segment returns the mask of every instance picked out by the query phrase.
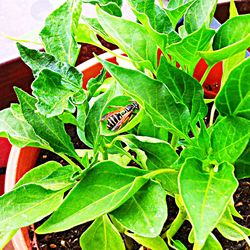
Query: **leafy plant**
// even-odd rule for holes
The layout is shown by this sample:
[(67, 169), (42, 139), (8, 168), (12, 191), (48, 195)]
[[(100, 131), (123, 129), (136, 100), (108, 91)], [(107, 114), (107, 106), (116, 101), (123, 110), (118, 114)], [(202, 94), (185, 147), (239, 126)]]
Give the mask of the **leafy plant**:
[[(232, 216), (239, 216), (233, 206), (232, 197), (239, 184), (238, 179), (250, 177), (249, 158), (250, 118), (250, 60), (243, 57), (250, 41), (250, 15), (238, 16), (233, 1), (231, 1), (231, 18), (217, 30), (209, 29), (217, 2), (213, 0), (169, 1), (168, 6), (157, 5), (153, 0), (145, 1), (130, 0), (129, 3), (138, 23), (121, 18), (121, 1), (84, 1), (96, 5), (97, 18), (80, 18), (82, 5), (81, 0), (67, 0), (63, 5), (49, 15), (40, 34), (46, 52), (35, 51), (17, 43), (22, 60), (32, 69), (35, 79), (32, 85), (32, 96), (18, 88), (15, 89), (19, 102), (0, 112), (0, 135), (9, 138), (12, 144), (20, 147), (31, 146), (49, 150), (63, 158), (69, 165), (62, 167), (59, 163), (52, 161), (36, 167), (22, 177), (13, 190), (0, 197), (0, 247), (4, 246), (19, 228), (27, 226), (51, 215), (35, 232), (39, 234), (62, 231), (89, 221), (94, 221), (80, 239), (82, 249), (126, 249), (120, 234), (125, 234), (144, 246), (155, 250), (164, 249), (186, 249), (183, 243), (173, 238), (186, 219), (193, 226), (188, 239), (195, 249), (223, 249), (212, 232), (216, 227), (224, 237), (234, 241), (245, 240), (249, 243), (250, 230), (235, 222)], [(96, 78), (89, 81), (86, 90), (82, 90), (82, 73), (74, 66), (79, 53), (79, 42), (87, 42), (108, 51), (99, 41), (97, 35), (119, 46), (127, 56), (117, 55), (120, 66), (97, 58), (104, 68)], [(219, 61), (223, 61), (225, 73), (220, 91), (215, 99), (207, 100), (204, 96), (202, 85), (212, 67)], [(107, 125), (109, 119), (99, 122), (104, 115), (117, 110), (108, 106), (122, 106), (117, 113), (123, 115), (124, 108), (131, 104), (131, 100), (136, 101), (140, 108), (135, 114), (129, 113), (128, 120), (117, 129), (112, 130)], [(89, 147), (82, 150), (75, 149), (64, 127), (65, 123), (70, 123), (77, 127), (78, 137)], [(180, 213), (171, 224), (164, 228), (168, 214), (166, 195), (174, 197)], [(201, 81), (197, 81), (193, 76), (196, 65), (202, 57), (207, 61), (208, 67)], [(184, 15), (184, 23), (175, 32), (177, 23)], [(207, 102), (213, 102), (212, 109), (207, 108)], [(111, 73), (111, 78), (106, 79), (106, 72)], [(160, 51), (161, 59), (156, 58)]]

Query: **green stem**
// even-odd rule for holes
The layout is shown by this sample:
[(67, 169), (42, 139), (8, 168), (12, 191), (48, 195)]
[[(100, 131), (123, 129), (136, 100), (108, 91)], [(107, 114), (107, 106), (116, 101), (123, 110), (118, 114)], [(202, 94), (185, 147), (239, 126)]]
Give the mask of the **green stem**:
[(174, 169), (170, 169), (171, 168), (167, 169), (159, 169), (151, 172), (143, 176), (146, 178), (152, 178), (156, 176), (157, 175), (161, 174), (174, 173), (178, 172), (178, 171)]
[(215, 114), (216, 108), (215, 103), (213, 103), (211, 110), (209, 124), (209, 126), (212, 126)]
[(203, 85), (210, 71), (214, 65), (213, 63), (213, 65), (209, 65), (202, 77), (201, 81), (200, 79), (200, 84)]
[(103, 160), (108, 160), (108, 155), (107, 150), (106, 150), (102, 147), (100, 147), (100, 152), (101, 150)]
[(59, 153), (58, 155), (72, 166), (73, 166), (79, 169), (80, 170), (82, 169), (75, 163), (67, 156), (65, 154)]
[(186, 212), (180, 209), (178, 214), (174, 221), (171, 225), (169, 229), (164, 233), (160, 236), (164, 239), (166, 238), (168, 239), (168, 243), (171, 247), (172, 245), (171, 241), (173, 237), (177, 232), (180, 228), (184, 222), (186, 218), (187, 215)]
[(109, 49), (104, 46), (100, 45), (95, 45), (107, 52), (115, 56), (116, 57), (121, 59), (132, 63), (131, 59), (125, 56), (124, 56), (117, 54), (113, 51)]
[(180, 137), (175, 134), (172, 134), (171, 145), (175, 151), (175, 149), (176, 149), (179, 138)]
[(41, 45), (42, 47), (43, 44), (39, 42), (35, 41), (33, 41), (25, 39), (21, 39), (10, 36), (5, 34), (1, 32), (0, 31), (0, 35), (8, 39), (16, 42), (25, 43), (30, 43), (38, 45)]

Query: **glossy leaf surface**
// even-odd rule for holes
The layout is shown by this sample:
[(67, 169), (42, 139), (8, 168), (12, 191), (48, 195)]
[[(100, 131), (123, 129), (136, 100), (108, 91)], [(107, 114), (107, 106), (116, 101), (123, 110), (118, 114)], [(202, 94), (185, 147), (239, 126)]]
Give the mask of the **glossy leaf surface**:
[(105, 161), (95, 165), (95, 166), (86, 172), (86, 174), (75, 188), (74, 187), (62, 204), (44, 224), (37, 229), (37, 233), (44, 233), (61, 231), (94, 219), (111, 211), (118, 207), (138, 191), (148, 180), (142, 177), (145, 173), (145, 171), (135, 168), (124, 168), (113, 162), (109, 161)]
[(215, 103), (217, 108), (221, 115), (225, 116), (226, 115), (234, 115), (250, 119), (250, 84), (249, 80), (250, 74), (250, 58), (243, 61), (240, 65), (233, 69), (228, 78), (225, 84), (219, 93), (216, 99)]
[(167, 218), (167, 214), (166, 193), (159, 183), (151, 181), (146, 184), (133, 196), (117, 209), (111, 213), (124, 227), (137, 234), (141, 236), (148, 237), (155, 237), (159, 235)]
[(196, 159), (191, 158), (186, 160), (179, 175), (179, 184), (180, 192), (191, 223), (194, 229), (195, 243), (198, 247), (202, 247), (211, 231), (212, 231), (217, 224), (225, 210), (227, 205), (229, 202), (238, 185), (238, 183), (233, 174), (234, 169), (232, 165), (225, 163), (219, 164), (217, 172), (213, 167), (208, 171), (202, 170), (202, 162)]
[[(185, 137), (185, 134), (187, 130), (188, 124), (190, 120), (190, 115), (188, 109), (185, 105), (176, 102), (172, 94), (166, 86), (162, 83), (146, 76), (138, 71), (123, 68), (107, 62), (100, 60), (104, 66), (112, 75), (126, 91), (133, 97), (137, 100), (143, 102), (144, 107), (146, 112), (154, 119), (155, 124), (159, 126), (163, 126), (171, 131), (176, 132)], [(136, 83), (140, 82), (140, 84)]]
[(79, 169), (75, 167), (69, 165), (64, 167), (60, 164), (58, 162), (50, 161), (49, 161), (31, 170), (24, 175), (18, 182), (15, 187), (15, 188), (28, 184), (35, 184), (43, 187), (43, 188), (56, 191), (56, 190), (60, 190), (73, 185), (75, 183), (71, 179), (72, 176), (79, 171)]
[(97, 218), (89, 228), (84, 232), (80, 238), (80, 245), (82, 249), (91, 250), (95, 249), (112, 250), (125, 250), (125, 247), (122, 239), (119, 233), (112, 223), (110, 221), (107, 215), (103, 215), (102, 217)]
[(48, 142), (55, 152), (61, 153), (65, 153), (76, 158), (76, 154), (73, 145), (70, 140), (70, 137), (66, 134), (63, 123), (59, 118), (55, 117), (47, 118), (37, 112), (35, 107), (36, 99), (19, 89), (17, 87), (15, 90), (17, 94), (21, 107), (23, 115), (28, 122), (33, 128), (36, 134)]
[(69, 63), (70, 65), (74, 65), (78, 56), (80, 48), (75, 39), (75, 33), (78, 23), (82, 8), (82, 0), (67, 0), (66, 2), (53, 12), (46, 18), (45, 25), (40, 34), (45, 47), (46, 52), (52, 54), (56, 59), (60, 61)]
[(4, 230), (5, 231), (11, 230), (27, 226), (31, 224), (40, 220), (51, 213), (59, 206), (62, 201), (63, 196), (63, 192), (58, 192), (45, 189), (37, 185), (33, 184), (28, 184), (15, 189), (8, 193), (0, 197), (0, 231)]

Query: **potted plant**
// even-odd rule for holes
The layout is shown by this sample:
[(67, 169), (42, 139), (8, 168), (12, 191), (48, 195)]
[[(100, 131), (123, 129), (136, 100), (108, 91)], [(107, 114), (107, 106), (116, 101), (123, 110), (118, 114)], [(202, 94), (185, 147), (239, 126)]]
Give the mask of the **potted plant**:
[[(38, 234), (62, 231), (87, 222), (94, 221), (80, 238), (80, 245), (84, 249), (126, 249), (120, 234), (130, 237), (140, 244), (151, 249), (185, 249), (184, 243), (174, 238), (184, 221), (190, 221), (192, 228), (189, 235), (189, 242), (197, 249), (223, 249), (213, 233), (215, 228), (226, 238), (235, 241), (246, 240), (249, 245), (248, 237), (250, 230), (236, 223), (232, 216), (241, 217), (234, 207), (232, 196), (238, 186), (238, 179), (249, 177), (249, 171), (246, 167), (249, 137), (249, 83), (247, 79), (250, 60), (244, 59), (249, 43), (249, 15), (238, 16), (232, 0), (231, 7), (231, 18), (216, 31), (209, 29), (217, 1), (170, 1), (166, 9), (151, 2), (130, 0), (130, 5), (140, 24), (120, 18), (120, 1), (104, 3), (97, 1), (97, 19), (84, 18), (79, 22), (82, 1), (67, 1), (49, 16), (40, 34), (46, 52), (42, 53), (18, 44), (21, 57), (32, 69), (35, 79), (32, 85), (32, 96), (19, 89), (15, 89), (20, 104), (12, 104), (11, 107), (0, 112), (0, 132), (2, 136), (8, 137), (12, 144), (19, 147), (30, 146), (49, 150), (59, 156), (68, 164), (64, 167), (56, 161), (50, 161), (31, 170), (22, 177), (13, 189), (0, 198), (0, 228), (2, 244), (7, 242), (18, 229), (34, 223), (50, 215), (48, 219), (34, 231)], [(97, 38), (96, 34), (117, 45), (128, 57), (114, 52), (120, 66), (97, 57), (104, 68), (99, 75), (87, 81), (87, 90), (82, 90), (82, 73), (74, 67), (79, 52), (78, 41), (96, 45), (106, 50)], [(205, 99), (202, 85), (211, 69), (219, 61), (223, 61), (222, 85), (215, 99)], [(85, 149), (76, 150), (64, 128), (67, 122), (76, 126), (79, 138), (86, 145)], [(172, 223), (166, 223), (168, 213), (166, 196), (174, 198), (178, 208), (178, 214)], [(193, 76), (197, 64), (202, 57), (209, 64), (199, 83)], [(184, 21), (177, 34), (175, 30), (176, 24), (184, 14)], [(213, 105), (208, 112), (206, 103), (212, 101)], [(162, 55), (157, 62), (158, 48)], [(112, 77), (106, 80), (107, 71)], [(27, 162), (26, 166), (34, 165)]]

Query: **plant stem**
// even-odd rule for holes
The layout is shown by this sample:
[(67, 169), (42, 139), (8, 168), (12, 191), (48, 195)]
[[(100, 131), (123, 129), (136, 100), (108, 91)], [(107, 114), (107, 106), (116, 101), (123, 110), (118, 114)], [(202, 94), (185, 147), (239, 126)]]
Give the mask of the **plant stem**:
[(115, 56), (116, 57), (120, 58), (121, 59), (132, 63), (131, 59), (126, 56), (124, 56), (117, 54), (113, 51), (109, 49), (104, 46), (100, 45), (98, 45), (98, 47), (111, 54)]
[(203, 75), (201, 81), (200, 79), (200, 84), (203, 85), (210, 71), (214, 65), (213, 63), (213, 65), (209, 65)]
[(146, 178), (151, 178), (157, 175), (162, 174), (173, 173), (178, 172), (177, 170), (168, 168), (169, 169), (159, 169), (151, 172), (143, 176)]
[(82, 169), (75, 163), (67, 156), (65, 154), (59, 153), (58, 155), (72, 166), (73, 166), (79, 169), (80, 170)]
[(185, 211), (180, 209), (178, 214), (174, 221), (171, 225), (169, 229), (163, 234), (161, 236), (163, 239), (166, 238), (168, 239), (168, 243), (171, 247), (172, 243), (171, 245), (171, 240), (173, 237), (177, 232), (182, 225), (185, 220), (187, 215)]
[(172, 134), (171, 145), (175, 151), (175, 149), (176, 149), (179, 138), (180, 137), (175, 134)]
[(211, 110), (209, 124), (209, 126), (212, 126), (213, 122), (216, 109), (215, 103), (213, 103)]

